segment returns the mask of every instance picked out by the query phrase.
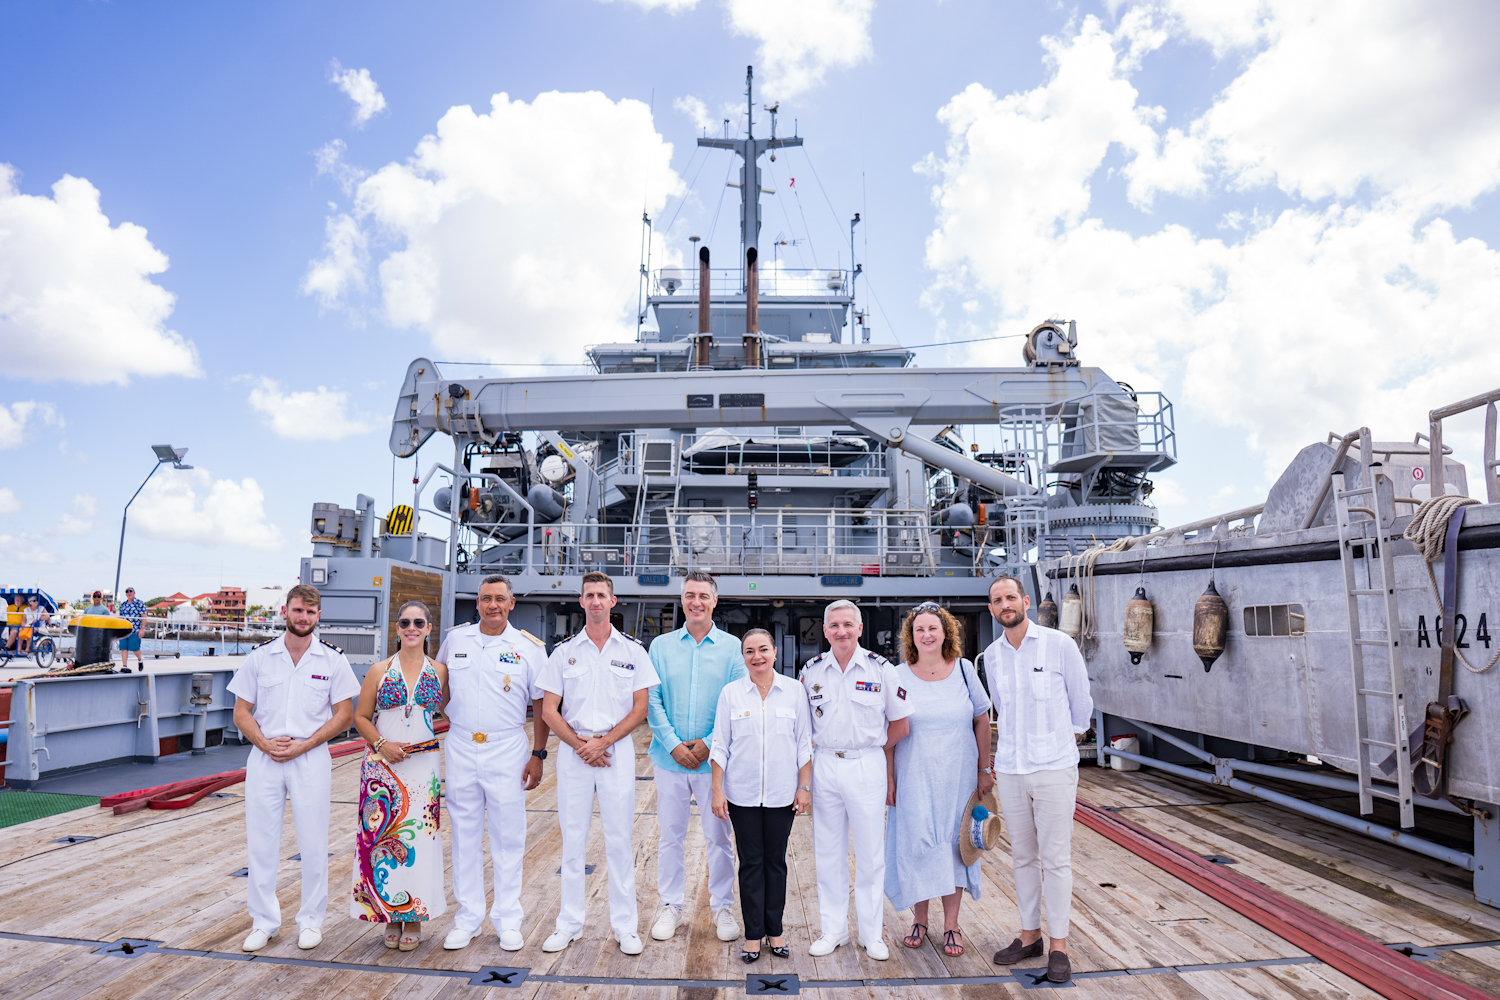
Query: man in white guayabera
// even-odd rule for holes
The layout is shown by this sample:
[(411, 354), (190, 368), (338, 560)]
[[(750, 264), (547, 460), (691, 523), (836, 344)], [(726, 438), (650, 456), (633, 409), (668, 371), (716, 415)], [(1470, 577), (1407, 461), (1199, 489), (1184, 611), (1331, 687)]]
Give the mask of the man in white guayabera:
[(1072, 969), (1066, 952), (1072, 887), (1070, 852), (1080, 756), (1076, 744), (1090, 724), (1093, 706), (1084, 660), (1074, 641), (1064, 633), (1027, 620), (1030, 603), (1018, 578), (1003, 574), (990, 583), (989, 609), (1004, 632), (986, 649), (985, 668), (997, 717), (997, 743), (993, 759), (997, 793), (1010, 839), (1021, 935), (994, 955), (995, 964), (1008, 965), (1043, 954), (1041, 906), (1045, 890), (1048, 941), (1047, 979), (1060, 983), (1069, 981)]

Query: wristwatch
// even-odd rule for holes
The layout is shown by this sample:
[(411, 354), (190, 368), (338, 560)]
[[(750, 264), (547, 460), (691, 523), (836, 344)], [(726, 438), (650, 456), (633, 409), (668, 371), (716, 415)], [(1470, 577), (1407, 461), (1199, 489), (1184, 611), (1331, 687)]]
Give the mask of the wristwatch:
[(800, 785), (796, 787), (800, 790), (805, 790), (810, 792), (812, 787), (805, 785)]
[(531, 752), (531, 756), (543, 761), (547, 760), (548, 754), (548, 750), (544, 749), (538, 749)]
[(989, 775), (993, 775), (994, 771), (993, 767), (979, 768), (980, 773), (983, 773)]

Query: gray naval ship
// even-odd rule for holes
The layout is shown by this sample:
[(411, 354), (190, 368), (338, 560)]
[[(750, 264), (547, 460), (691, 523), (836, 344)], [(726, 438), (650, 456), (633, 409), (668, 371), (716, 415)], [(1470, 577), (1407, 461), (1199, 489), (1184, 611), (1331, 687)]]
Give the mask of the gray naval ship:
[[(410, 362), (394, 410), (390, 450), (409, 458), (442, 433), (453, 449), (425, 448), (411, 503), (378, 518), (373, 499), (313, 505), (311, 555), (301, 560), (300, 579), (323, 590), (323, 636), (365, 666), (395, 650), (395, 613), (404, 599), (426, 600), (442, 630), (474, 619), (479, 580), (497, 572), (513, 581), (515, 623), (552, 645), (583, 626), (577, 598), (583, 573), (602, 570), (615, 580), (617, 628), (645, 643), (677, 626), (679, 577), (693, 567), (717, 575), (720, 623), (733, 632), (770, 629), (788, 675), (822, 650), (821, 608), (838, 597), (860, 603), (868, 646), (894, 659), (900, 618), (917, 602), (939, 600), (965, 624), (965, 654), (976, 659), (996, 634), (986, 608), (988, 582), (1002, 572), (1024, 580), (1040, 619), (1074, 635), (1090, 664), (1100, 764), (1147, 766), (1246, 792), (1474, 871), (1476, 897), (1495, 906), (1500, 886), (1500, 730), (1493, 726), (1500, 620), (1488, 621), (1500, 534), (1494, 394), (1435, 410), (1425, 443), (1375, 442), (1365, 428), (1308, 445), (1259, 505), (1178, 527), (1160, 528), (1148, 478), (1177, 461), (1172, 404), (1158, 392), (1138, 390), (1082, 363), (1075, 323), (1047, 319), (1026, 334), (1018, 366), (919, 369), (906, 347), (875, 340), (855, 297), (861, 267), (798, 271), (761, 259), (761, 157), (804, 140), (775, 134), (756, 136), (756, 107), (748, 96), (745, 134), (697, 142), (740, 159), (741, 254), (722, 269), (699, 247), (695, 268), (647, 271), (649, 316), (636, 341), (592, 347), (586, 376), (451, 379), (426, 357)], [(1441, 444), (1442, 420), (1486, 407), (1485, 504), (1465, 507), (1466, 471)], [(1341, 794), (1358, 808), (1323, 805)]]

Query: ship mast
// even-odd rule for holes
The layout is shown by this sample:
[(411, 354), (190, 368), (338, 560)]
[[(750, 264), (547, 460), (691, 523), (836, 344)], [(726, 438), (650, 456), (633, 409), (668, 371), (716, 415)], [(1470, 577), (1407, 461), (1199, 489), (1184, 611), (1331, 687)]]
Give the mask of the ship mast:
[[(697, 141), (699, 147), (730, 149), (742, 157), (743, 162), (740, 172), (739, 184), (741, 201), (741, 229), (743, 250), (758, 249), (758, 237), (761, 226), (761, 211), (759, 200), (762, 190), (759, 157), (769, 150), (803, 145), (801, 137), (775, 138), (773, 123), (772, 136), (767, 139), (755, 139), (753, 131), (754, 124), (753, 103), (753, 66), (747, 66), (746, 86), (747, 108), (747, 125), (745, 138), (737, 139), (700, 137)], [(741, 253), (742, 285), (743, 290), (748, 276), (747, 254)]]

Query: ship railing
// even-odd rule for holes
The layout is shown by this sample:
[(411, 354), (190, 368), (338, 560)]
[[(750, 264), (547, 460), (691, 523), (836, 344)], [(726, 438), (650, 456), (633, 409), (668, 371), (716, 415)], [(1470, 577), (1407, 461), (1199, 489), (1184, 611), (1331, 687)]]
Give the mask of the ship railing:
[(972, 570), (975, 576), (987, 576), (999, 573), (1018, 575), (1035, 562), (1047, 528), (1047, 512), (1045, 498), (1029, 496), (1004, 498), (1000, 503), (985, 505), (985, 524), (978, 524), (968, 530), (974, 541), (972, 552)]
[(744, 438), (723, 432), (685, 435), (681, 439), (681, 461), (683, 474), (742, 475), (753, 472), (763, 476), (777, 475), (847, 477), (886, 477), (884, 450), (869, 450), (865, 438), (849, 435), (818, 434), (790, 437), (772, 433)]
[(1162, 468), (1176, 461), (1175, 422), (1171, 403), (1161, 392), (1113, 392), (1091, 393), (1047, 406), (1047, 422), (1039, 438), (1045, 449), (1045, 466), (1051, 472), (1084, 472), (1103, 464), (1126, 464), (1122, 460), (1139, 455), (1146, 461), (1131, 463), (1147, 468)]
[[(787, 268), (775, 263), (763, 262), (758, 271), (759, 296), (831, 297), (844, 296), (848, 275), (844, 269)], [(664, 268), (654, 272), (652, 278), (652, 296), (696, 297), (699, 291), (699, 272), (697, 268)], [(709, 293), (714, 297), (740, 296), (744, 294), (743, 271), (736, 269), (710, 269)]]
[(1443, 445), (1443, 421), (1448, 417), (1455, 416), (1481, 407), (1485, 407), (1485, 424), (1483, 466), (1487, 504), (1500, 503), (1500, 462), (1497, 458), (1497, 412), (1497, 405), (1500, 401), (1500, 388), (1487, 393), (1434, 409), (1429, 412), (1429, 431), (1428, 435), (1429, 455), (1428, 479), (1430, 484), (1429, 496), (1440, 496), (1446, 492), (1444, 479), (1443, 456), (1446, 450)]
[(670, 507), (658, 512), (654, 522), (629, 526), (607, 526), (610, 533), (624, 527), (620, 537), (601, 544), (571, 543), (557, 564), (566, 573), (598, 570), (617, 575), (676, 574), (699, 567), (720, 575), (791, 575), (932, 576), (940, 568), (935, 534), (928, 510), (913, 509)]

